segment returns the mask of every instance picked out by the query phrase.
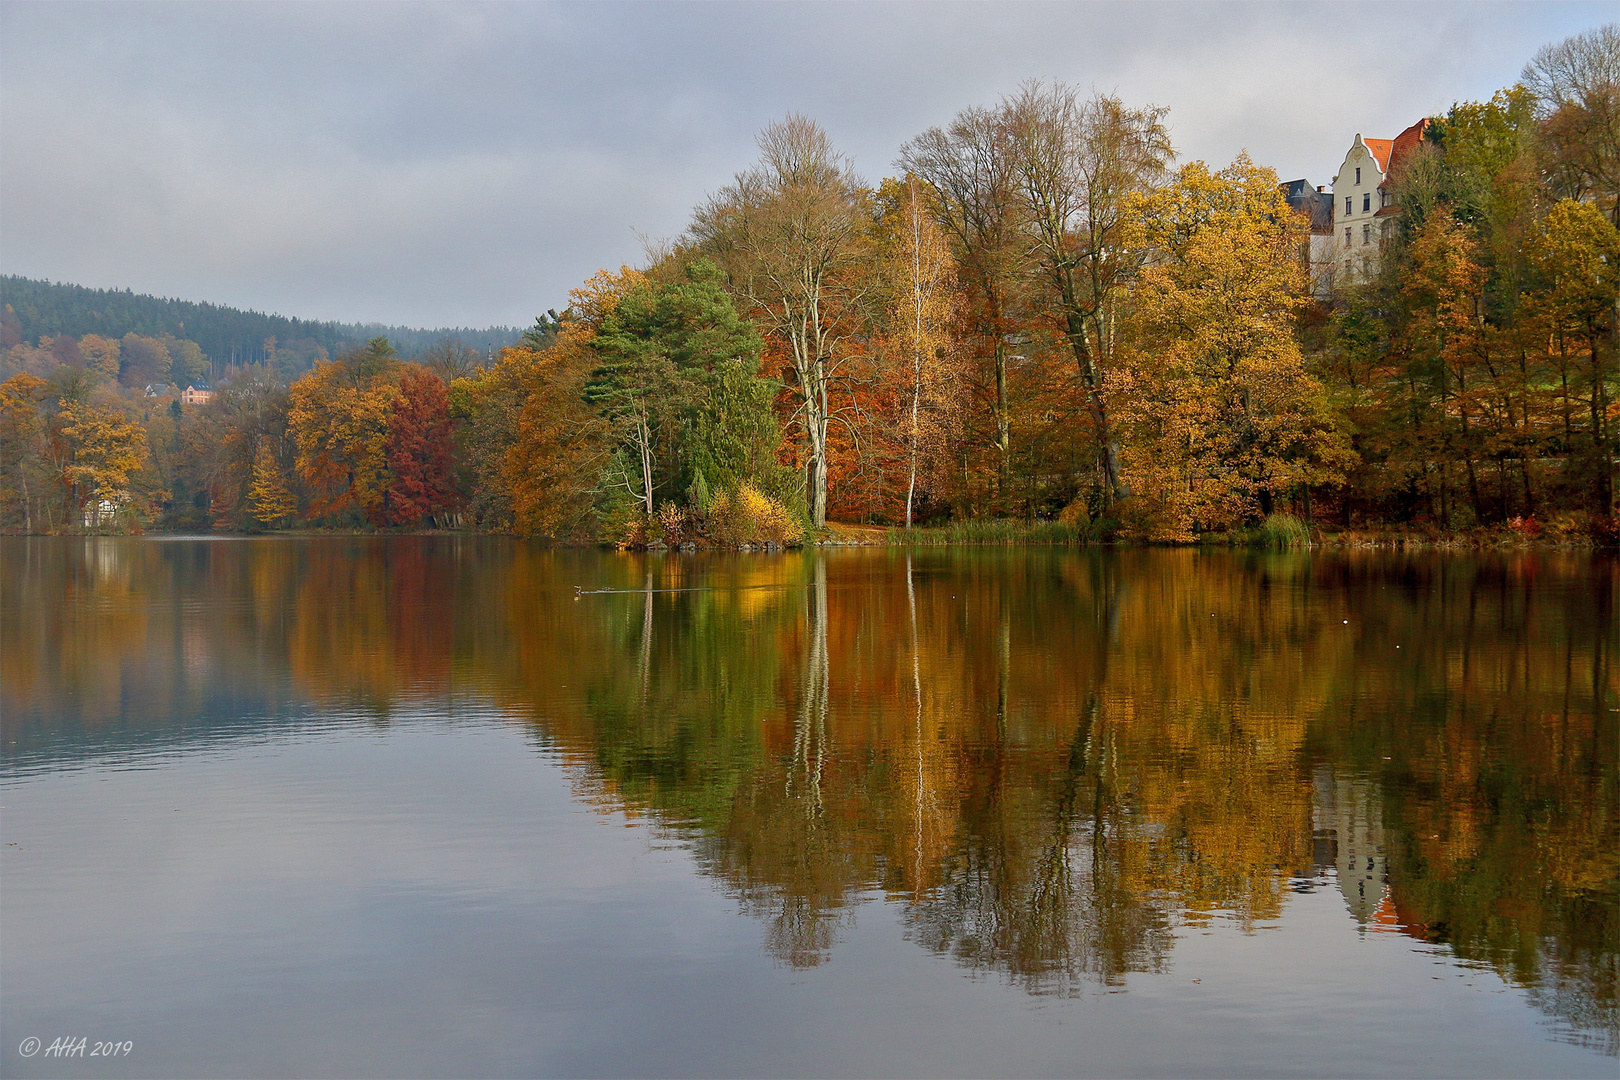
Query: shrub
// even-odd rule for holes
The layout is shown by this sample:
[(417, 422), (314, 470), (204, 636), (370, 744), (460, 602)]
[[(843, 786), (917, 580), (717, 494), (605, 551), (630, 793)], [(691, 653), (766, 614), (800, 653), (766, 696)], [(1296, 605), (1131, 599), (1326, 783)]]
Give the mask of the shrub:
[(1515, 516), (1508, 523), (1508, 527), (1515, 533), (1523, 539), (1530, 540), (1537, 538), (1543, 532), (1543, 527), (1533, 515), (1526, 517)]
[(666, 501), (660, 508), (657, 515), (662, 533), (662, 539), (667, 543), (673, 545), (681, 543), (686, 530), (687, 516), (684, 510), (674, 502)]
[(751, 484), (744, 482), (733, 489), (725, 490), (714, 496), (707, 516), (710, 538), (717, 543), (728, 545), (778, 544), (783, 546), (797, 543), (802, 539), (803, 530), (795, 515), (780, 502), (762, 493)]
[(1085, 497), (1082, 495), (1077, 497), (1062, 509), (1058, 516), (1057, 521), (1063, 525), (1080, 530), (1086, 530), (1091, 525), (1091, 518)]

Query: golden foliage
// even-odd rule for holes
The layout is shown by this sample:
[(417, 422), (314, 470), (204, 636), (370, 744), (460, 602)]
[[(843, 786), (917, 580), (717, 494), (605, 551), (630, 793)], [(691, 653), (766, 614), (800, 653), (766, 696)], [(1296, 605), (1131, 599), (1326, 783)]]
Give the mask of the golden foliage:
[(388, 376), (357, 380), (351, 368), (341, 361), (317, 362), (311, 372), (293, 383), (289, 393), (288, 428), (297, 450), (296, 470), (312, 493), (310, 516), (322, 517), (357, 508), (372, 517), (380, 511), (388, 484), (387, 449), (389, 422), (398, 392), (396, 380)]
[(267, 526), (271, 526), (292, 516), (297, 511), (297, 501), (288, 488), (271, 447), (266, 443), (261, 446), (255, 459), (248, 508), (253, 519)]
[(1129, 200), (1124, 242), (1150, 252), (1131, 301), (1132, 342), (1115, 384), (1121, 422), (1132, 432), (1125, 449), (1126, 472), (1144, 504), (1136, 526), (1152, 539), (1188, 540), (1200, 529), (1235, 527), (1269, 510), (1271, 500), (1299, 486), (1338, 480), (1350, 455), (1329, 414), (1322, 385), (1306, 370), (1294, 323), (1303, 302), (1307, 275), (1298, 258), (1300, 223), (1281, 196), (1274, 173), (1242, 157), (1217, 174), (1198, 162), (1186, 165), (1167, 188)]
[(69, 402), (62, 407), (57, 417), (60, 434), (69, 449), (69, 455), (62, 470), (62, 479), (75, 494), (75, 506), (88, 500), (128, 495), (131, 476), (143, 466), (146, 442), (143, 429), (137, 424), (109, 410), (80, 402)]
[(795, 544), (803, 538), (802, 527), (790, 510), (778, 501), (760, 492), (751, 484), (745, 482), (730, 490), (722, 491), (714, 497), (707, 515), (708, 528), (711, 539), (725, 545)]

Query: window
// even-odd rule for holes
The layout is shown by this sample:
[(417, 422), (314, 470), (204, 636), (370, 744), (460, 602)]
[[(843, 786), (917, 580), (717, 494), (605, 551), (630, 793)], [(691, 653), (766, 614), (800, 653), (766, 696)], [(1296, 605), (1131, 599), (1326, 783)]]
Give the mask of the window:
[(1370, 204), (1371, 200), (1371, 193), (1363, 193), (1363, 203), (1362, 208), (1363, 212), (1368, 212), (1371, 208)]
[(1355, 183), (1360, 186), (1362, 169), (1358, 166), (1355, 170)]
[(1345, 196), (1345, 209), (1344, 211), (1347, 216), (1353, 212), (1352, 207), (1352, 196)]
[(1344, 238), (1345, 246), (1348, 247), (1352, 245), (1352, 231), (1350, 228), (1346, 228)]
[(1364, 246), (1370, 244), (1371, 238), (1371, 225), (1362, 225), (1362, 242)]

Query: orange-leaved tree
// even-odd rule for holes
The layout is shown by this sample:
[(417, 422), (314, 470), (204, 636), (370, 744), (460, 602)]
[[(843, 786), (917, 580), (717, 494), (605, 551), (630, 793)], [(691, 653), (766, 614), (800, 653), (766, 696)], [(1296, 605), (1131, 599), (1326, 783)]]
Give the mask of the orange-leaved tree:
[(48, 388), (46, 381), (28, 372), (22, 372), (0, 383), (0, 526), (13, 527), (20, 524), (25, 532), (34, 532), (35, 508), (45, 496), (47, 451), (42, 403)]
[(475, 379), (457, 380), (455, 391), (469, 417), (468, 440), (477, 452), (480, 479), (500, 493), (496, 497), (475, 491), (474, 503), (499, 522), (522, 533), (564, 536), (587, 530), (612, 452), (609, 427), (584, 401), (584, 389), (599, 360), (590, 343), (625, 293), (646, 283), (645, 276), (627, 266), (614, 273), (603, 269), (570, 294), (570, 308), (548, 331), (546, 341), (532, 340), (503, 351), (497, 365)]

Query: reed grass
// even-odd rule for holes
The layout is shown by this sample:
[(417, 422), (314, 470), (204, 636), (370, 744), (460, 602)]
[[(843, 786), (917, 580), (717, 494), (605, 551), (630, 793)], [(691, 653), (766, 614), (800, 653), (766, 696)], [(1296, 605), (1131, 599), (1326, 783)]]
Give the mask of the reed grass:
[(1081, 524), (1072, 524), (1055, 521), (1030, 521), (997, 519), (953, 522), (942, 526), (887, 529), (885, 543), (894, 546), (1000, 545), (1028, 544), (1071, 545), (1101, 542), (1112, 535), (1113, 523), (1105, 519)]

